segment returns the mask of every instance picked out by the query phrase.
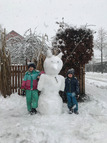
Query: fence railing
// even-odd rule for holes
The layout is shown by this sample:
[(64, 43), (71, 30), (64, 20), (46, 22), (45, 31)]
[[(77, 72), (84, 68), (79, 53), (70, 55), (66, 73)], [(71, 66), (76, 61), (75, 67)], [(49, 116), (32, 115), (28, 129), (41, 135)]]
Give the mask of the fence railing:
[[(10, 75), (11, 83), (11, 93), (15, 93), (16, 91), (20, 96), (21, 92), (21, 87), (22, 81), (26, 71), (27, 71), (27, 66), (25, 65), (12, 65), (10, 66), (11, 76)], [(81, 68), (80, 69), (80, 75), (77, 76), (78, 80), (79, 80), (80, 90), (80, 94), (84, 94), (85, 92), (85, 65)]]
[(13, 93), (18, 92), (19, 96), (21, 93), (21, 88), (22, 80), (24, 76), (26, 71), (27, 71), (27, 66), (25, 65), (12, 65), (10, 66), (11, 74), (11, 93)]
[(91, 72), (89, 71), (94, 72), (100, 72), (104, 71), (102, 72), (107, 73), (107, 61), (103, 62), (101, 65), (101, 62), (99, 63), (87, 64), (86, 67), (86, 72)]

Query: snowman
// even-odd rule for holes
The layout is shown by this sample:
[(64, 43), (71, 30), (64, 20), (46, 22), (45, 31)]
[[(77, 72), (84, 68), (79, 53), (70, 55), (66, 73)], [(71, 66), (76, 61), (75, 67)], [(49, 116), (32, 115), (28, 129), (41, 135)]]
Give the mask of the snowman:
[(38, 90), (42, 92), (41, 93), (39, 97), (38, 106), (38, 110), (40, 114), (45, 115), (57, 115), (62, 113), (62, 106), (63, 104), (62, 99), (59, 94), (59, 91), (64, 91), (65, 83), (64, 77), (60, 75), (58, 75), (62, 68), (63, 64), (62, 59), (61, 61), (62, 53), (58, 54), (60, 55), (55, 56), (54, 54), (53, 56), (50, 50), (47, 51), (47, 56), (44, 62), (44, 68), (45, 74), (42, 74), (40, 77), (38, 84)]

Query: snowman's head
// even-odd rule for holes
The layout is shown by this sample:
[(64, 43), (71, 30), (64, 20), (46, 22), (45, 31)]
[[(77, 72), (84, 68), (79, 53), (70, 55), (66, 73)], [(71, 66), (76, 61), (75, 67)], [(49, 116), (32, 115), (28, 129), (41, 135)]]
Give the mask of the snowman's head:
[(63, 63), (61, 59), (62, 55), (62, 53), (60, 53), (60, 54), (56, 56), (52, 55), (51, 51), (49, 49), (47, 52), (47, 56), (44, 62), (44, 69), (46, 74), (51, 75), (57, 75), (60, 71), (62, 69)]

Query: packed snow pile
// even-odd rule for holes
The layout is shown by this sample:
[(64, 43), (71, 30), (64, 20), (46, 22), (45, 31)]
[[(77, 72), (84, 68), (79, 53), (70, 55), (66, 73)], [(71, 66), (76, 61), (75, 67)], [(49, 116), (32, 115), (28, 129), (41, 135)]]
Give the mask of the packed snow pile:
[(39, 113), (42, 113), (40, 114), (45, 115), (62, 114), (62, 103), (63, 105), (62, 99), (59, 94), (59, 91), (64, 91), (65, 83), (64, 77), (60, 75), (58, 75), (61, 69), (62, 69), (63, 63), (61, 59), (62, 55), (62, 53), (60, 53), (60, 54), (56, 56), (52, 55), (51, 51), (49, 49), (47, 52), (47, 56), (44, 62), (44, 66), (45, 74), (42, 74), (40, 77), (38, 84), (38, 90), (41, 91), (41, 92), (38, 103), (38, 109)]
[[(59, 115), (41, 115), (38, 113), (35, 115), (29, 115), (27, 111), (26, 102), (26, 98), (18, 95), (17, 93), (13, 94), (5, 99), (1, 96), (0, 97), (0, 143), (107, 143), (107, 88), (96, 87), (96, 84), (91, 84), (91, 79), (87, 78), (86, 77), (86, 92), (89, 96), (89, 99), (82, 103), (79, 103), (79, 115), (72, 114), (68, 114), (68, 109), (66, 104), (63, 104), (63, 114)], [(87, 77), (87, 73), (86, 76)]]

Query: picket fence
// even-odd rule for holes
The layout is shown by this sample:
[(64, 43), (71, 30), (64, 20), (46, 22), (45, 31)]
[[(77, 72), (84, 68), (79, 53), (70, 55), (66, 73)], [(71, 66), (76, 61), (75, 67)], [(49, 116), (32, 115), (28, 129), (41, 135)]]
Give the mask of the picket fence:
[[(27, 65), (11, 65), (10, 67), (11, 73), (10, 77), (11, 81), (11, 93), (15, 93), (16, 91), (20, 96), (21, 92), (21, 87), (22, 81), (26, 71), (28, 70)], [(80, 90), (80, 94), (82, 94), (82, 96), (85, 92), (85, 66), (82, 67), (84, 68), (80, 68), (80, 75), (77, 75), (77, 77), (79, 81)]]
[(15, 93), (16, 91), (20, 96), (21, 92), (21, 88), (22, 80), (24, 76), (26, 71), (27, 71), (27, 66), (25, 65), (12, 65), (10, 66), (11, 74), (11, 78), (10, 76), (11, 80), (11, 93)]

